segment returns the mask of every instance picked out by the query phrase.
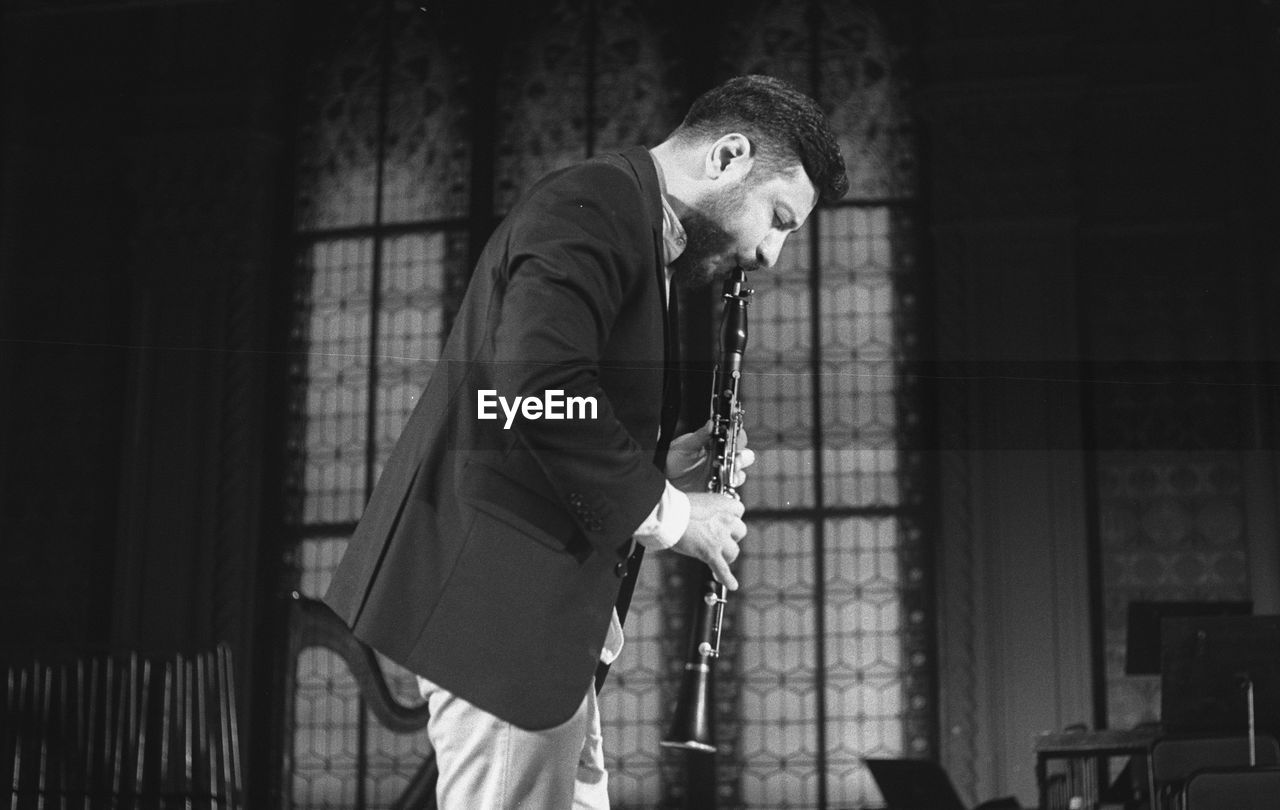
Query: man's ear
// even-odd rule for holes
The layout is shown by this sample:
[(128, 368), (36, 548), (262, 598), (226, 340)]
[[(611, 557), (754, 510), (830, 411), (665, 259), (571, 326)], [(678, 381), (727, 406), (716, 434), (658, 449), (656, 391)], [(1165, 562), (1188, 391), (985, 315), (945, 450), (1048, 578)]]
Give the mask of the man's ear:
[(722, 136), (714, 142), (706, 154), (704, 170), (707, 176), (712, 179), (740, 179), (748, 173), (754, 161), (754, 156), (751, 143), (745, 135), (735, 132)]

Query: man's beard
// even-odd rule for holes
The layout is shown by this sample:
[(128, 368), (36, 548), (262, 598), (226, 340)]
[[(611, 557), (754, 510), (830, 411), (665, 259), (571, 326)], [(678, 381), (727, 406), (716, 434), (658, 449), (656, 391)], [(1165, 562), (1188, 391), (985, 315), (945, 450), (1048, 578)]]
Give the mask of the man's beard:
[(673, 280), (683, 289), (697, 288), (726, 278), (735, 266), (730, 253), (735, 239), (727, 232), (726, 225), (742, 208), (746, 197), (746, 189), (740, 186), (725, 191), (711, 198), (699, 209), (691, 209), (680, 219), (686, 235), (685, 250), (671, 264)]

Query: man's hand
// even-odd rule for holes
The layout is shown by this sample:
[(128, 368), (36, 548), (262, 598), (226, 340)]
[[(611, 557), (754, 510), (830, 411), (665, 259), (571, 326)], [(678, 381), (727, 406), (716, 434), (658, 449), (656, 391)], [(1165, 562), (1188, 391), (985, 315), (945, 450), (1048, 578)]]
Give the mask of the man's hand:
[[(692, 433), (682, 435), (674, 439), (667, 453), (665, 474), (675, 487), (686, 493), (705, 493), (710, 473), (709, 443), (712, 422), (708, 420), (702, 427)], [(747, 447), (747, 433), (739, 429), (735, 472), (730, 485), (736, 488), (742, 486), (746, 478), (745, 469), (755, 462), (755, 453)]]
[(729, 568), (739, 554), (739, 543), (746, 534), (746, 525), (741, 519), (744, 509), (741, 501), (719, 493), (695, 492), (689, 494), (690, 510), (689, 525), (681, 539), (671, 548), (675, 551), (700, 560), (711, 568), (716, 579), (732, 591), (737, 589), (738, 583)]

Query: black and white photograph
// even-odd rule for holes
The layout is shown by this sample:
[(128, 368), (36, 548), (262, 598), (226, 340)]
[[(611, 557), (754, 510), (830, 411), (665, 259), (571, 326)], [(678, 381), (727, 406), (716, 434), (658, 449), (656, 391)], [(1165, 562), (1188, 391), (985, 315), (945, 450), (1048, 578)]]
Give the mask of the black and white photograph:
[(0, 14), (0, 665), (0, 802), (21, 810), (1275, 810), (1280, 788), (1280, 0), (4, 0)]

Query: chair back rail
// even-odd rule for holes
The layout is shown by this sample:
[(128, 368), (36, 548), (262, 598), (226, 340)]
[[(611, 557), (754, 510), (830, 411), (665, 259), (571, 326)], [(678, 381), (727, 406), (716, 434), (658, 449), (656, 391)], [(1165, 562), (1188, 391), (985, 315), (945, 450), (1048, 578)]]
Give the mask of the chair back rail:
[(1197, 771), (1188, 778), (1183, 793), (1185, 810), (1273, 810), (1280, 805), (1280, 768), (1272, 766), (1260, 766), (1251, 768), (1216, 768)]
[[(1242, 735), (1234, 736), (1162, 737), (1153, 744), (1151, 752), (1151, 768), (1156, 791), (1156, 808), (1163, 810), (1182, 807), (1183, 787), (1192, 774), (1203, 769), (1247, 767), (1251, 762), (1250, 738)], [(1274, 736), (1261, 734), (1256, 736), (1253, 751), (1258, 765), (1280, 765), (1280, 746)], [(1280, 807), (1280, 797), (1277, 797), (1276, 807)]]
[[(354, 636), (349, 627), (323, 602), (294, 593), (293, 598), (290, 660), (295, 662), (303, 649), (318, 646), (333, 652), (346, 664), (366, 705), (381, 725), (399, 734), (412, 734), (426, 727), (430, 716), (427, 704), (407, 705), (396, 699), (373, 650)], [(435, 806), (436, 762), (434, 756), (427, 756), (417, 769), (401, 794), (392, 805), (392, 810), (432, 810)]]

